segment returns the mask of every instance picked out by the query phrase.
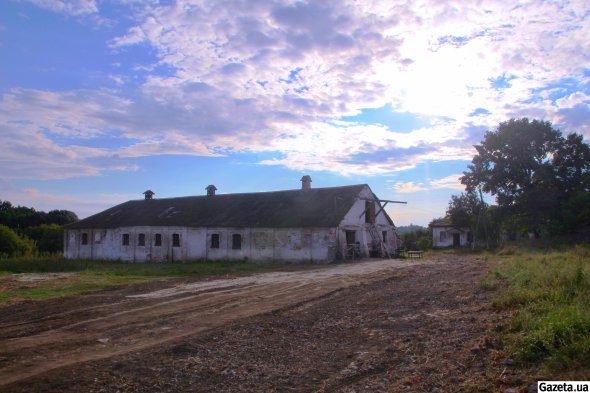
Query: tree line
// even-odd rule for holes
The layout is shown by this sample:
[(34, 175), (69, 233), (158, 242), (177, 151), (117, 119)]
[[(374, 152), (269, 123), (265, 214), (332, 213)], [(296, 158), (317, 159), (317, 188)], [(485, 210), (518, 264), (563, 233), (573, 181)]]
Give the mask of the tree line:
[(21, 256), (42, 253), (58, 253), (63, 251), (63, 230), (60, 226), (78, 221), (77, 215), (71, 211), (65, 210), (38, 211), (33, 208), (21, 206), (14, 206), (8, 201), (0, 201), (0, 256)]
[[(522, 118), (501, 122), (497, 129), (486, 133), (481, 144), (475, 146), (476, 153), (460, 181), (466, 188), (466, 192), (451, 196), (446, 215), (454, 226), (470, 227), (478, 242), (497, 242), (503, 239), (524, 236), (544, 237), (573, 235), (587, 237), (590, 233), (590, 147), (579, 133), (571, 133), (565, 136), (549, 122)], [(491, 206), (484, 202), (483, 193), (494, 196), (496, 204)]]

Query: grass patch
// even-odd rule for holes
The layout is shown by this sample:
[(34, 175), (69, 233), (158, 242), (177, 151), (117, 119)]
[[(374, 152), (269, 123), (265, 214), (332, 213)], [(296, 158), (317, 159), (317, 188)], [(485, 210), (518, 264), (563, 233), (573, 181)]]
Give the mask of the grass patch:
[(499, 309), (515, 310), (515, 315), (510, 325), (502, 335), (509, 351), (526, 364), (541, 365), (555, 371), (587, 369), (590, 364), (590, 246), (578, 246), (551, 250), (535, 249), (525, 249), (512, 246), (498, 252), (495, 257), (496, 262), (480, 283), (485, 288), (502, 288), (493, 299), (493, 305)]
[[(156, 280), (185, 277), (200, 278), (214, 276), (239, 275), (265, 271), (275, 271), (317, 267), (318, 265), (308, 263), (295, 265), (291, 264), (272, 262), (233, 261), (176, 263), (134, 263), (80, 260), (69, 260), (58, 256), (46, 257), (0, 259), (0, 303), (13, 302), (23, 300), (38, 300), (99, 290), (107, 287)], [(36, 281), (21, 281), (14, 275), (22, 273), (58, 274), (52, 277)], [(65, 275), (61, 273), (76, 273)]]

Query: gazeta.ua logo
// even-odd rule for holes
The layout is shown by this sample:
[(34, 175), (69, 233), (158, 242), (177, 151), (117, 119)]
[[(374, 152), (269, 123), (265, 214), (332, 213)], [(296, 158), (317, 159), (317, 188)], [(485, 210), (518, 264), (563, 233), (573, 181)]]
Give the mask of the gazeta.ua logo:
[(538, 392), (590, 392), (590, 381), (538, 381), (537, 388)]

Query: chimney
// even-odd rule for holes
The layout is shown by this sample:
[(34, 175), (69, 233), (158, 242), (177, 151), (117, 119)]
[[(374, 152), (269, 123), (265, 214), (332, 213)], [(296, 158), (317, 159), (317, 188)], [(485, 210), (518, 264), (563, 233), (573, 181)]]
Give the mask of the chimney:
[(311, 183), (312, 181), (310, 176), (308, 175), (304, 175), (301, 179), (302, 185), (302, 189), (303, 191), (307, 191), (311, 189)]
[(217, 189), (214, 185), (210, 185), (206, 187), (207, 192), (207, 196), (215, 196), (215, 192)]
[(145, 195), (145, 200), (151, 200), (155, 194), (153, 191), (149, 190), (148, 190), (144, 192), (143, 193), (144, 197)]

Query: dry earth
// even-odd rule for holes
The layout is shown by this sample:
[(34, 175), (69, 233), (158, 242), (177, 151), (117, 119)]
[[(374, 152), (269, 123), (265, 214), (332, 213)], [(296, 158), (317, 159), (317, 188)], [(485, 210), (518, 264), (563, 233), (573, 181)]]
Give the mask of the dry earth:
[(489, 304), (490, 293), (479, 288), (479, 278), (487, 265), (471, 256), (441, 255), (431, 259), (415, 261), (380, 260), (334, 265), (314, 270), (266, 273), (239, 278), (186, 282), (153, 282), (60, 299), (22, 303), (0, 307), (0, 392), (213, 392), (260, 391), (335, 392), (447, 392), (506, 391), (510, 386), (526, 391), (527, 384), (513, 367), (504, 366), (504, 354), (488, 337), (494, 326), (504, 317), (494, 313)]

